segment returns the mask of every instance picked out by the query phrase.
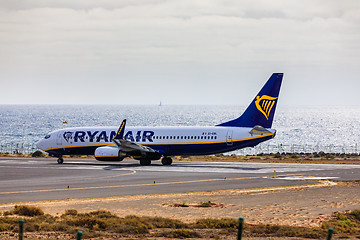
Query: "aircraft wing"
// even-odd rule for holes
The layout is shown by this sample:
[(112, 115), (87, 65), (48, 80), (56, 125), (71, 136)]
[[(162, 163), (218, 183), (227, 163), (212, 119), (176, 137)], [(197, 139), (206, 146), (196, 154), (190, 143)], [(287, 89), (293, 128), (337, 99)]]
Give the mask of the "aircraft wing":
[(116, 135), (112, 140), (118, 147), (120, 151), (131, 154), (132, 153), (141, 153), (141, 155), (145, 155), (148, 153), (154, 153), (158, 152), (149, 147), (145, 146), (123, 139), (125, 126), (126, 124), (126, 119), (124, 119), (118, 130)]

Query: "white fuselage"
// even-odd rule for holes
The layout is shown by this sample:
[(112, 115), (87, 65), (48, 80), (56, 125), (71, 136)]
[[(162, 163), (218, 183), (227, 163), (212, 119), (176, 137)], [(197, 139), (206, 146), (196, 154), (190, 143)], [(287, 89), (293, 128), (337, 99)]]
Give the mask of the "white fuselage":
[[(275, 129), (268, 129), (269, 133), (261, 135), (254, 135), (250, 133), (252, 128), (238, 127), (225, 127), (209, 126), (207, 127), (126, 127), (124, 134), (124, 139), (142, 145), (148, 146), (164, 155), (202, 155), (220, 153), (230, 151), (247, 146), (253, 146), (272, 137), (275, 133)], [(114, 145), (111, 140), (116, 134), (117, 127), (80, 127), (78, 128), (68, 128), (55, 131), (48, 134), (45, 139), (38, 142), (37, 146), (41, 149), (55, 155), (72, 154), (93, 154), (94, 149), (101, 146)]]

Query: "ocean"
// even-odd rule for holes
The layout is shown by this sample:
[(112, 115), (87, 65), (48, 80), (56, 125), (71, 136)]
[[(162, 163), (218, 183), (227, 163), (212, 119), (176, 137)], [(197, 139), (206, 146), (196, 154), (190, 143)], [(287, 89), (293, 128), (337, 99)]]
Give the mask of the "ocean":
[[(246, 106), (227, 105), (221, 106), (198, 106), (164, 105), (160, 106), (152, 105), (0, 105), (0, 152), (11, 152), (16, 148), (22, 148), (24, 153), (35, 150), (34, 143), (44, 137), (46, 133), (61, 128), (83, 126), (113, 126), (118, 127), (122, 120), (126, 118), (128, 126), (186, 126), (190, 125), (201, 126), (212, 126), (238, 117), (245, 110)], [(317, 152), (321, 151), (339, 153), (359, 153), (358, 146), (360, 142), (360, 107), (354, 106), (300, 106), (294, 107), (277, 105), (273, 126), (277, 131), (276, 137), (255, 147), (236, 151), (229, 154), (251, 154), (277, 152)]]

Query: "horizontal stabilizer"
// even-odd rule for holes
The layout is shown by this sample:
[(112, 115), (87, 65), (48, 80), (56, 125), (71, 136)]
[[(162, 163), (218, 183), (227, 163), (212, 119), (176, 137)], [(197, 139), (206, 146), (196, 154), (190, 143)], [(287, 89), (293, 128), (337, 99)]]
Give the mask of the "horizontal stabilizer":
[(249, 132), (253, 137), (254, 135), (257, 136), (257, 135), (260, 136), (268, 134), (272, 134), (273, 133), (263, 127), (258, 125), (257, 125)]

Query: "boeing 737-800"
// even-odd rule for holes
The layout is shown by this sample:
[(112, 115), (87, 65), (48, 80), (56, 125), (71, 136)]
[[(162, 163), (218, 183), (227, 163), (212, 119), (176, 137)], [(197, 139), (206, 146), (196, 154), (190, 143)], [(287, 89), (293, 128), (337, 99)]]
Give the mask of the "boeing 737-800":
[(117, 131), (115, 127), (84, 127), (68, 128), (57, 130), (47, 134), (44, 139), (40, 140), (37, 144), (38, 148), (50, 154), (50, 156), (57, 157), (59, 164), (63, 163), (62, 155), (95, 155), (96, 160), (105, 161), (121, 161), (126, 157), (131, 157), (140, 160), (140, 165), (150, 165), (152, 160), (158, 160), (162, 158), (162, 165), (172, 165), (172, 160), (171, 156), (182, 155), (208, 155), (228, 152), (247, 147), (253, 147), (262, 142), (272, 138), (276, 135), (276, 130), (271, 128), (276, 107), (283, 75), (282, 73), (274, 73), (269, 79), (242, 115), (235, 119), (215, 126), (195, 127), (182, 127), (178, 126), (172, 127), (127, 127), (124, 119)]

